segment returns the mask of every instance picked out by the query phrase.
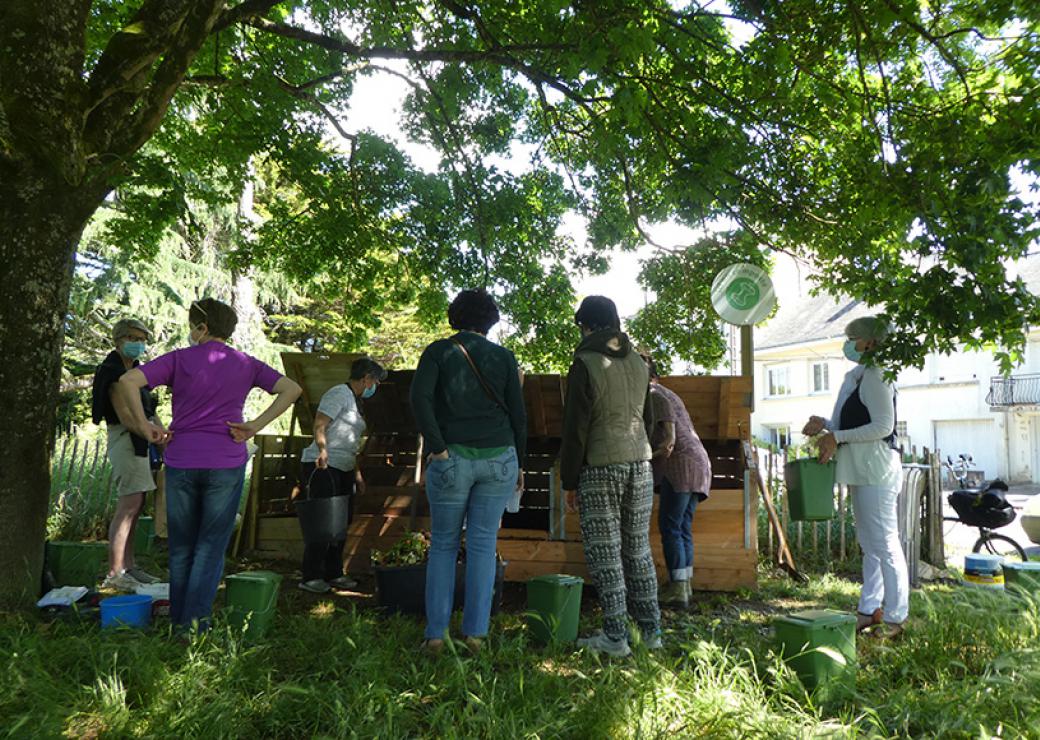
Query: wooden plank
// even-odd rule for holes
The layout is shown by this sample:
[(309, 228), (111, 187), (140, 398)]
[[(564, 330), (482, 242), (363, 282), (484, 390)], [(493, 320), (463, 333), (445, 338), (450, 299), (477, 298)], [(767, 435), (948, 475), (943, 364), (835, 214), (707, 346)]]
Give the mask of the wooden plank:
[(528, 429), (528, 436), (548, 436), (548, 429), (546, 421), (546, 412), (540, 379), (535, 378), (533, 382), (524, 382), (524, 395), (527, 407)]
[[(754, 588), (757, 584), (757, 572), (753, 567), (737, 568), (715, 568), (699, 567), (695, 565), (693, 575), (693, 587), (699, 590), (722, 591), (733, 591), (743, 588)], [(525, 581), (535, 576), (558, 573), (580, 576), (590, 581), (585, 562), (567, 562), (557, 563), (535, 562), (515, 562), (511, 561), (507, 564), (505, 579), (510, 582)], [(658, 583), (664, 583), (667, 579), (667, 570), (659, 565), (658, 570)]]

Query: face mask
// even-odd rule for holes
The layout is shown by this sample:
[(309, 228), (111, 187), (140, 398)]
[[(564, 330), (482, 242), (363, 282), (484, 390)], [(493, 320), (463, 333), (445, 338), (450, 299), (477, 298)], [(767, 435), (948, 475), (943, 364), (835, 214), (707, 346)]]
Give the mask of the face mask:
[(847, 359), (858, 364), (863, 357), (863, 353), (857, 350), (855, 345), (857, 340), (849, 339), (843, 344), (843, 352)]
[(373, 385), (363, 390), (361, 397), (365, 399), (371, 398), (375, 394), (377, 386)]
[(146, 344), (142, 341), (128, 341), (123, 344), (122, 351), (125, 356), (131, 359), (137, 359), (145, 353), (146, 349)]

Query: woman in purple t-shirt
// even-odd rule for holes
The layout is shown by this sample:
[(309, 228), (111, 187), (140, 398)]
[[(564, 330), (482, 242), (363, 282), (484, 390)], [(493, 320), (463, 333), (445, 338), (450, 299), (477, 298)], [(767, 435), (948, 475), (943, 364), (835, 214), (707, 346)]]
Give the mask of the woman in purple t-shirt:
[[(243, 486), (247, 449), (245, 442), (289, 408), (301, 392), (300, 386), (264, 363), (225, 344), (238, 322), (233, 308), (209, 297), (192, 303), (189, 312), (189, 348), (175, 350), (124, 374), (119, 381), (120, 392), (131, 411), (136, 433), (156, 441), (163, 432), (145, 418), (140, 399), (141, 387), (171, 386), (173, 419), (165, 452), (171, 620), (178, 627), (190, 627), (194, 621), (205, 630), (223, 571), (224, 555), (232, 533)], [(244, 400), (254, 387), (277, 396), (266, 410), (253, 421), (243, 421)]]

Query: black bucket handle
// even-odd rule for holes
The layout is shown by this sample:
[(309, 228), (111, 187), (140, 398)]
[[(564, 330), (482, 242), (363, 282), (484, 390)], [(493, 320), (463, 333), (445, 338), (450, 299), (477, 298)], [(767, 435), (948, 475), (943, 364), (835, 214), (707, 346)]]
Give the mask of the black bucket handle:
[(320, 468), (315, 463), (315, 467), (308, 478), (306, 489), (306, 500), (312, 500), (310, 493), (314, 475), (321, 469), (327, 473), (332, 484), (333, 497), (339, 495), (337, 490), (336, 477), (328, 467), (324, 468)]

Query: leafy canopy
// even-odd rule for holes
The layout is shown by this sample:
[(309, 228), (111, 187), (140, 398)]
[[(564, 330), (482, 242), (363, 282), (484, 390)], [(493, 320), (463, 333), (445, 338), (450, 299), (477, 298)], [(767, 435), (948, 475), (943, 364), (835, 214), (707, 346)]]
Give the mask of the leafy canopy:
[[(908, 0), (830, 4), (809, 0), (733, 0), (730, 7), (642, 0), (440, 0), (431, 3), (346, 0), (247, 0), (224, 11), (192, 60), (160, 128), (124, 165), (107, 173), (128, 209), (108, 228), (147, 255), (192, 200), (217, 204), (234, 198), (253, 167), (276, 174), (280, 186), (260, 205), (265, 221), (233, 257), (240, 263), (276, 267), (296, 278), (349, 286), (349, 309), (358, 317), (409, 305), (432, 320), (452, 288), (484, 284), (499, 293), (511, 324), (509, 342), (531, 368), (559, 368), (573, 346), (574, 278), (578, 272), (603, 270), (607, 249), (631, 249), (647, 240), (647, 225), (667, 221), (725, 231), (693, 245), (663, 245), (637, 279), (657, 297), (630, 325), (639, 341), (710, 368), (724, 353), (707, 301), (707, 288), (717, 269), (736, 260), (766, 264), (771, 249), (801, 256), (815, 264), (822, 288), (881, 305), (900, 331), (887, 351), (894, 364), (919, 364), (928, 351), (950, 349), (954, 343), (1004, 347), (1008, 364), (1022, 347), (1024, 326), (1040, 319), (1038, 300), (1005, 274), (1005, 262), (1024, 256), (1036, 239), (1036, 202), (1017, 190), (1013, 173), (1036, 176), (1040, 120), (1040, 6), (1024, 0), (915, 2)], [(153, 23), (160, 3), (92, 3), (85, 66), (94, 81), (126, 62), (130, 35), (164, 38)], [(344, 123), (358, 80), (373, 74), (405, 79), (411, 91), (399, 121), (404, 136), (439, 153), (434, 168), (419, 167), (392, 131), (348, 130)], [(586, 219), (587, 239), (579, 244), (560, 229), (563, 218), (574, 211)]]

